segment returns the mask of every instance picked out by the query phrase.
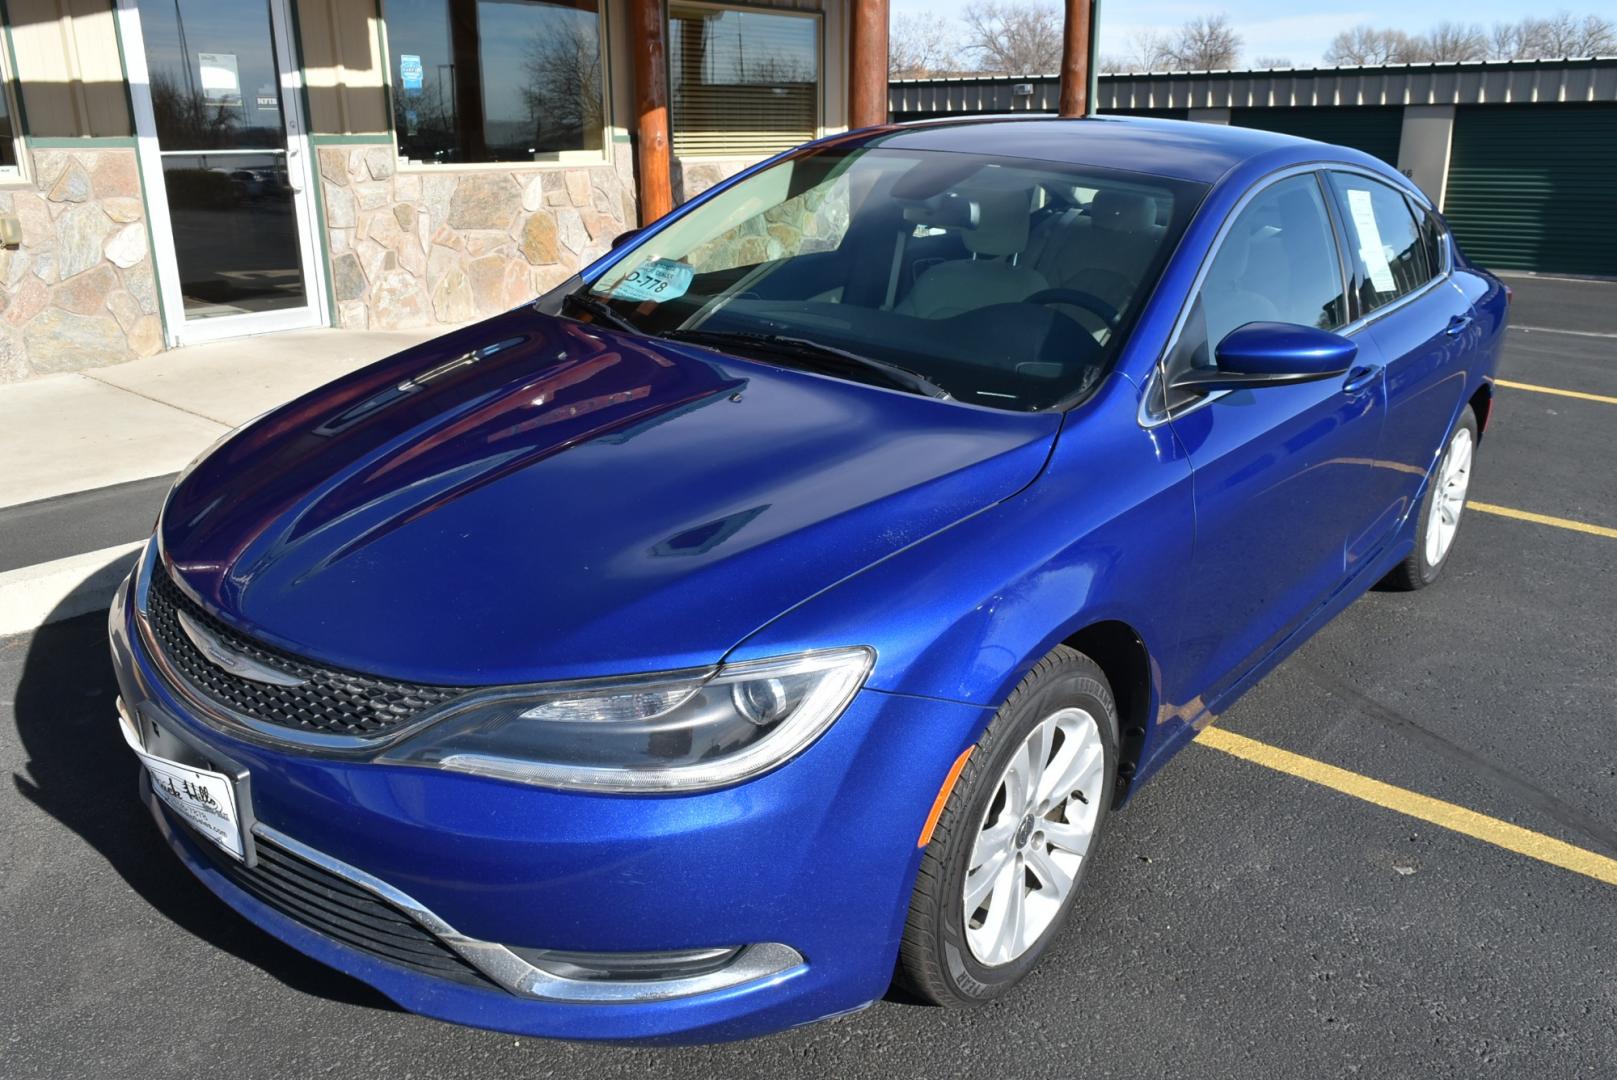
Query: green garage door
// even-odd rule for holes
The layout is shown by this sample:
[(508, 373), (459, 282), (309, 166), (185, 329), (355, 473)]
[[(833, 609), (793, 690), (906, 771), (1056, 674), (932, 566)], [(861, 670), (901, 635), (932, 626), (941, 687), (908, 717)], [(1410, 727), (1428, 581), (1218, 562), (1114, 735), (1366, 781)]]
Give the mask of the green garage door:
[(1097, 111), (1102, 115), (1133, 116), (1180, 120), (1188, 119), (1188, 109), (1158, 108), (1125, 108), (1123, 109), (1102, 109)]
[(1444, 210), (1455, 236), (1469, 256), (1485, 267), (1572, 274), (1617, 275), (1617, 200), (1613, 196), (1613, 177), (1617, 175), (1617, 104), (1552, 104), (1462, 107), (1457, 110)]
[(1356, 148), (1396, 167), (1402, 128), (1402, 107), (1364, 106), (1352, 107), (1237, 108), (1231, 109), (1231, 124), (1283, 133)]

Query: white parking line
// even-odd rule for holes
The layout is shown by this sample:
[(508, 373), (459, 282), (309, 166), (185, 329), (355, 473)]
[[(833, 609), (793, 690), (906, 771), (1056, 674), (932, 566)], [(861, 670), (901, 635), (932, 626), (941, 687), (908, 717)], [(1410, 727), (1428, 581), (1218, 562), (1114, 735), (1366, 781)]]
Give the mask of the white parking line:
[(1617, 339), (1617, 333), (1574, 330), (1534, 326), (1510, 325), (1508, 329), (1534, 333), (1548, 333), (1604, 339)]

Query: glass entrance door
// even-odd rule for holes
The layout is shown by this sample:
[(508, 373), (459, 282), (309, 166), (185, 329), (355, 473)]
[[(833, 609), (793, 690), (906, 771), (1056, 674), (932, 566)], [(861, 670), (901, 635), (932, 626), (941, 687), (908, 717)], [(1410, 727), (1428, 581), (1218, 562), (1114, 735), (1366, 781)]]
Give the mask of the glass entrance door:
[(313, 182), (299, 105), (300, 79), (291, 57), (284, 0), (118, 0), (161, 281), (168, 334), (174, 345), (325, 322), (309, 195)]

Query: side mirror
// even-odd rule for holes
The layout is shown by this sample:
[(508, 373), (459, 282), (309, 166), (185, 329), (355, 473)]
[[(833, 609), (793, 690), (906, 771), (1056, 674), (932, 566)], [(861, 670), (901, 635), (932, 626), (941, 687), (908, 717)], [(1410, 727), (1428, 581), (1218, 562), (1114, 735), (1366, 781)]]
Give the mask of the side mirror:
[(637, 237), (642, 230), (639, 228), (634, 228), (621, 233), (615, 236), (611, 242), (610, 249), (616, 249), (628, 243)]
[(1358, 353), (1356, 342), (1332, 332), (1295, 324), (1272, 322), (1249, 322), (1230, 332), (1215, 348), (1216, 367), (1191, 369), (1173, 380), (1174, 389), (1216, 390), (1307, 382), (1347, 373)]

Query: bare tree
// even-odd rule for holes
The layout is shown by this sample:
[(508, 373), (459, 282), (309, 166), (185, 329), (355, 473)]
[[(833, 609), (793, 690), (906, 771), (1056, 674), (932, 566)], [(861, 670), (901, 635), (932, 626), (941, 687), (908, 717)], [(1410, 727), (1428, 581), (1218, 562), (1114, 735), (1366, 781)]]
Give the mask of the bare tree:
[(1270, 70), (1295, 68), (1296, 66), (1292, 59), (1288, 57), (1270, 56), (1260, 56), (1252, 59), (1247, 66), (1254, 69), (1265, 69)]
[(1141, 30), (1134, 34), (1130, 42), (1130, 51), (1124, 59), (1130, 70), (1141, 71), (1160, 71), (1172, 68), (1173, 62), (1169, 49), (1169, 40), (1166, 34), (1152, 30)]
[(959, 27), (950, 20), (913, 14), (898, 14), (892, 18), (889, 33), (889, 70), (891, 78), (918, 78), (955, 73), (961, 69), (959, 54), (961, 36)]
[(1509, 60), (1526, 58), (1528, 50), (1524, 32), (1524, 24), (1527, 20), (1516, 23), (1495, 23), (1491, 30), (1489, 48), (1491, 58)]
[(1592, 14), (1579, 18), (1564, 10), (1547, 18), (1526, 17), (1518, 22), (1497, 24), (1493, 27), (1490, 44), (1491, 55), (1498, 59), (1526, 59), (1584, 57), (1617, 53), (1617, 24), (1606, 18)]
[(1172, 69), (1191, 71), (1223, 70), (1235, 67), (1243, 40), (1235, 30), (1226, 14), (1218, 14), (1199, 16), (1184, 23), (1176, 34), (1167, 41), (1165, 52)]
[(521, 90), (533, 129), (531, 139), (537, 149), (554, 150), (598, 146), (603, 123), (600, 50), (597, 37), (589, 27), (574, 23), (534, 34), (527, 43), (523, 69), (527, 78)]
[(1409, 36), (1401, 30), (1381, 29), (1366, 24), (1362, 24), (1336, 34), (1324, 53), (1324, 61), (1334, 65), (1377, 65), (1390, 63), (1407, 62), (1411, 51)]
[(963, 17), (966, 32), (963, 51), (974, 54), (980, 71), (1001, 74), (1044, 74), (1058, 71), (1061, 63), (1064, 14), (1059, 7), (1030, 0), (981, 0), (966, 7)]
[(1489, 57), (1490, 45), (1488, 36), (1479, 25), (1443, 21), (1427, 32), (1411, 39), (1411, 61), (1448, 62), (1481, 60)]
[[(1137, 31), (1131, 38), (1126, 52), (1100, 58), (1101, 71), (1117, 72), (1180, 71), (1228, 69), (1235, 67), (1239, 58), (1241, 39), (1230, 24), (1227, 16), (1221, 13), (1190, 20), (1171, 33), (1148, 29)], [(1273, 60), (1274, 66), (1291, 66), (1288, 60)]]

